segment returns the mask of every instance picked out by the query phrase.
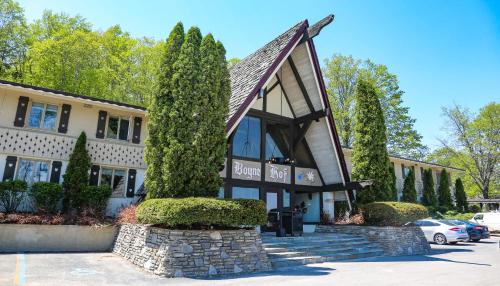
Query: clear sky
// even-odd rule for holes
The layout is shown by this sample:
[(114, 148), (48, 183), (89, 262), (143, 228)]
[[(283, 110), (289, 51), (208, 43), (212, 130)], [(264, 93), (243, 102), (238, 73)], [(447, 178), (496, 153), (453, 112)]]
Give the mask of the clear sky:
[(136, 37), (146, 36), (164, 40), (176, 21), (182, 21), (187, 26), (198, 25), (204, 34), (210, 32), (225, 44), (229, 57), (244, 57), (303, 19), (309, 19), (310, 25), (332, 12), (336, 19), (314, 40), (321, 61), (335, 53), (340, 53), (362, 59), (370, 58), (373, 62), (387, 65), (390, 71), (398, 76), (401, 89), (405, 91), (404, 104), (409, 107), (411, 116), (417, 119), (416, 128), (424, 137), (424, 143), (433, 148), (440, 146), (437, 139), (444, 137), (441, 107), (456, 103), (476, 111), (482, 106), (493, 101), (500, 102), (500, 1), (462, 1), (458, 0), (440, 1), (419, 0), (415, 1), (346, 1), (278, 0), (185, 1), (73, 0), (18, 0), (25, 10), (28, 20), (39, 18), (44, 9), (81, 15), (93, 23), (95, 28), (104, 29), (116, 23)]

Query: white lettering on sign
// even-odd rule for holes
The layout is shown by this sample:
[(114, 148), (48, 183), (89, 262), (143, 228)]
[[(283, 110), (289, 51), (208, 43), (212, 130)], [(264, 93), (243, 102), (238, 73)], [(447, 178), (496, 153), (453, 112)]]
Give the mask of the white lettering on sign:
[(234, 161), (234, 173), (239, 176), (243, 176), (248, 179), (252, 179), (254, 177), (260, 178), (261, 174), (261, 172), (260, 168), (254, 167), (250, 167), (246, 166), (242, 163), (237, 161)]
[(274, 179), (275, 180), (283, 181), (283, 183), (286, 183), (286, 181), (288, 173), (286, 168), (279, 170), (276, 166), (272, 165), (270, 167), (270, 178)]

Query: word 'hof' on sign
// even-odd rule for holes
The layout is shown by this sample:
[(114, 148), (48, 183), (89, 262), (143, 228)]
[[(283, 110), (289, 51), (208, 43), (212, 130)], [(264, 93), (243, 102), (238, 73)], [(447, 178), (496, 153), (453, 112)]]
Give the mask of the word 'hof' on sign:
[(275, 182), (289, 184), (291, 183), (291, 167), (282, 165), (266, 164), (266, 173), (265, 180), (271, 182)]

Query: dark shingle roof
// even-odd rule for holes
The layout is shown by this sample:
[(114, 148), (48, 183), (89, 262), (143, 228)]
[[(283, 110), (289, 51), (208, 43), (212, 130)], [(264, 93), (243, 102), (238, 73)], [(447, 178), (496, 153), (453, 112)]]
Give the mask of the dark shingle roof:
[(233, 66), (230, 70), (231, 89), (232, 93), (230, 98), (229, 107), (229, 112), (227, 130), (231, 129), (242, 113), (250, 103), (258, 91), (267, 80), (277, 65), (290, 50), (308, 26), (307, 19), (297, 24), (255, 52), (251, 54)]

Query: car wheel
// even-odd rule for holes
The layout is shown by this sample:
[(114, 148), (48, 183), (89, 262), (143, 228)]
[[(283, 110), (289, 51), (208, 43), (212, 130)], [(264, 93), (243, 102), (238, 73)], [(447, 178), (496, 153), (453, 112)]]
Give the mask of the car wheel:
[(447, 243), (447, 239), (446, 238), (443, 234), (439, 233), (434, 236), (434, 242), (439, 245), (443, 245)]
[(474, 242), (478, 242), (481, 240), (479, 239), (473, 239), (470, 241)]

